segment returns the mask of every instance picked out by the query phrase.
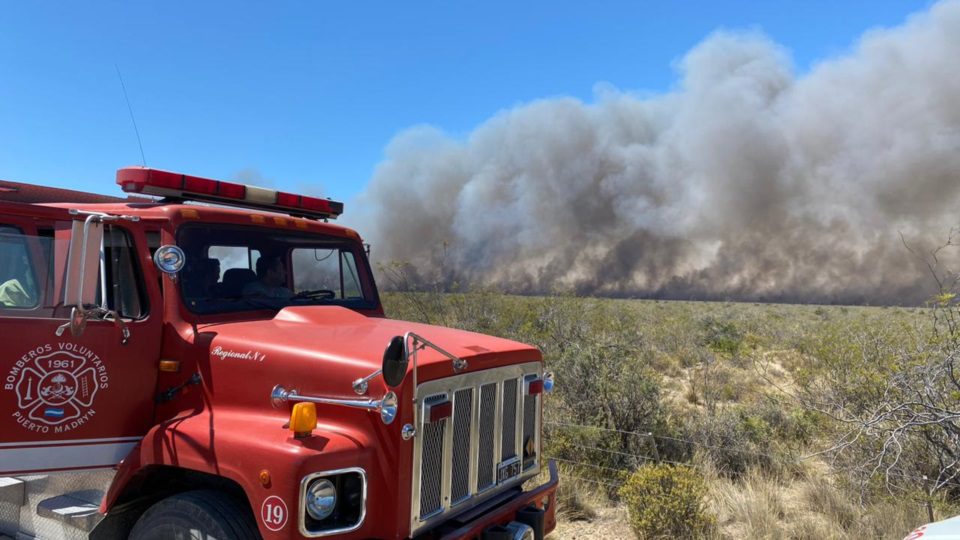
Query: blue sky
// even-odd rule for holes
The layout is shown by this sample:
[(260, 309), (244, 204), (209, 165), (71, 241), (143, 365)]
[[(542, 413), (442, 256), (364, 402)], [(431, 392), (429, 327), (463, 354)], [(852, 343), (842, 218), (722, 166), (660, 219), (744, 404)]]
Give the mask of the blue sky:
[(252, 180), (288, 190), (321, 194), (348, 201), (363, 189), (392, 137), (406, 128), (427, 123), (461, 137), (500, 110), (543, 97), (572, 96), (591, 102), (595, 84), (605, 82), (630, 91), (661, 92), (676, 85), (675, 61), (717, 28), (760, 30), (788, 49), (801, 73), (820, 60), (846, 52), (866, 29), (897, 24), (930, 3), (906, 0), (735, 2), (664, 0), (660, 2), (299, 2), (8, 2), (0, 19), (0, 178), (105, 193), (118, 193), (113, 181), (116, 168), (140, 162), (140, 154), (114, 65), (120, 66), (140, 130), (148, 166), (218, 178)]

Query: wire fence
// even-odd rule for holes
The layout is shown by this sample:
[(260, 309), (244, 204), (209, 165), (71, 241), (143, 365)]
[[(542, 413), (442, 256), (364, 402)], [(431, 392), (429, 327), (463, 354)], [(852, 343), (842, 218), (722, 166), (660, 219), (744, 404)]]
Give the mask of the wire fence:
[(559, 422), (543, 422), (549, 426), (553, 426), (565, 428), (594, 430), (622, 434), (651, 439), (677, 442), (703, 448), (725, 452), (752, 455), (772, 459), (781, 459), (783, 456), (775, 456), (771, 454), (735, 448), (717, 446), (687, 439), (670, 436), (656, 435), (651, 432), (644, 432), (630, 431), (603, 427), (592, 425), (588, 425)]
[(618, 488), (623, 485), (624, 482), (615, 482), (592, 479), (588, 479), (583, 477), (569, 474), (565, 474), (564, 477), (568, 479), (575, 479), (582, 482), (586, 482), (601, 485), (603, 485), (614, 488)]
[[(633, 431), (567, 422), (545, 421), (546, 426), (562, 430), (589, 430), (630, 436), (652, 441), (666, 441), (688, 445), (692, 448), (701, 448), (722, 453), (750, 455), (766, 459), (772, 464), (783, 466), (795, 466), (811, 459), (812, 455), (795, 458), (739, 448), (714, 445), (675, 436), (658, 435), (651, 432)], [(662, 458), (654, 443), (652, 455), (647, 455), (616, 449), (605, 448), (563, 441), (564, 447), (633, 459), (637, 464), (650, 463), (662, 463), (679, 466), (702, 468), (696, 462), (683, 462)], [(572, 467), (581, 467), (623, 475), (632, 473), (636, 467), (613, 467), (555, 455), (546, 457)], [(884, 471), (883, 474), (915, 482), (926, 490), (934, 481), (925, 476), (911, 475), (895, 471)], [(567, 478), (573, 478), (593, 483), (617, 487), (624, 482), (605, 478), (601, 480), (584, 478), (567, 474)], [(960, 488), (960, 481), (953, 479), (937, 481), (940, 485)], [(552, 430), (548, 430), (544, 433), (549, 438)]]

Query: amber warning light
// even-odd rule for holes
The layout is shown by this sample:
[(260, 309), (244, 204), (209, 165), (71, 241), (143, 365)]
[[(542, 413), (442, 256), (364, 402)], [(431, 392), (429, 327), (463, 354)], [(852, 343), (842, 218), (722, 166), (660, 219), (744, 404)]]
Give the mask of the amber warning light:
[(157, 196), (177, 199), (208, 202), (285, 213), (296, 216), (323, 219), (333, 219), (343, 213), (343, 203), (335, 201), (277, 191), (259, 187), (209, 179), (142, 167), (128, 167), (117, 170), (116, 181), (125, 192)]

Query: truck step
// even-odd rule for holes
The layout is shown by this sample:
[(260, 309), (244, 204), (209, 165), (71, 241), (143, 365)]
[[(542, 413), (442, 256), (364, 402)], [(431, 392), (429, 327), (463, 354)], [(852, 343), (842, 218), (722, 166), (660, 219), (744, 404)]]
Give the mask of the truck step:
[(64, 473), (0, 477), (0, 540), (6, 540), (2, 534), (17, 540), (87, 540), (91, 532), (104, 517), (98, 512), (99, 504), (115, 473), (112, 469)]
[(91, 532), (102, 517), (98, 511), (99, 503), (89, 500), (93, 494), (86, 492), (81, 493), (60, 495), (41, 501), (37, 506), (37, 515), (43, 517), (50, 518), (84, 531)]
[[(25, 502), (25, 486), (23, 481), (16, 478), (8, 477), (0, 477), (0, 503), (4, 503), (11, 504), (15, 506), (22, 506)], [(4, 540), (1, 536), (0, 540)]]

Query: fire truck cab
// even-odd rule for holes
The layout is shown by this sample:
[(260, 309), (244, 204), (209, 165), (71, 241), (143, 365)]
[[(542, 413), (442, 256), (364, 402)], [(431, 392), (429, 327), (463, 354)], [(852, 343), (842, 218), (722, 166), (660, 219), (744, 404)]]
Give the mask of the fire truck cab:
[(553, 383), (537, 348), (492, 336), (385, 318), (362, 238), (354, 230), (329, 223), (344, 207), (333, 201), (142, 167), (119, 169), (116, 182), (128, 196), (113, 197), (0, 181), (0, 378), (0, 537), (31, 538), (426, 538), (540, 539), (555, 528), (556, 466), (541, 457), (542, 404)]

